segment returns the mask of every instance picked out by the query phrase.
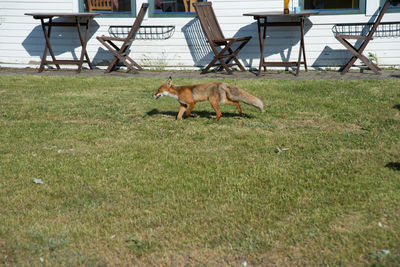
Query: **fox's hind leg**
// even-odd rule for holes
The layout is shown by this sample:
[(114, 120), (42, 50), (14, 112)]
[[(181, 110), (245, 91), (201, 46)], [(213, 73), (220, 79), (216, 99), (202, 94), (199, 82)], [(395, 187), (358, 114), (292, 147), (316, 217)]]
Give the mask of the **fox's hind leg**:
[(230, 99), (225, 99), (224, 105), (225, 104), (235, 105), (237, 108), (240, 115), (240, 116), (244, 117), (245, 115), (242, 111), (241, 107), (239, 103), (239, 102), (228, 100)]

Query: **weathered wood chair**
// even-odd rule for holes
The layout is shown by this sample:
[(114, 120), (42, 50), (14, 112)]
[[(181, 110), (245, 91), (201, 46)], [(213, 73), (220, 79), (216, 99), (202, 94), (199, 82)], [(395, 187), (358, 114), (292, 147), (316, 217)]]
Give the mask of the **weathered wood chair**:
[[(354, 56), (340, 69), (342, 75), (346, 74), (357, 60), (359, 59), (367, 66), (373, 71), (377, 74), (379, 74), (380, 68), (365, 56), (364, 57), (363, 52), (368, 44), (373, 38), (373, 36), (377, 29), (382, 19), (390, 4), (397, 5), (400, 1), (400, 0), (387, 0), (373, 23), (358, 24), (356, 25), (362, 26), (369, 27), (369, 32), (365, 33), (362, 30), (360, 34), (352, 34), (336, 32), (335, 37), (338, 41), (346, 47)], [(352, 39), (359, 40), (363, 43), (357, 48), (346, 39)], [(345, 24), (336, 24), (335, 27), (340, 27)], [(346, 25), (349, 26), (356, 26), (354, 25)]]
[(186, 12), (195, 12), (193, 5), (193, 3), (197, 2), (197, 0), (183, 0), (185, 11)]
[[(248, 43), (252, 36), (232, 38), (225, 38), (223, 34), (213, 9), (211, 2), (200, 2), (198, 3), (192, 3), (195, 9), (203, 31), (212, 50), (215, 55), (211, 62), (205, 67), (201, 74), (207, 73), (210, 68), (214, 66), (219, 66), (217, 70), (225, 69), (228, 74), (232, 74), (230, 67), (237, 65), (242, 71), (246, 70), (237, 58), (237, 55), (242, 48)], [(237, 43), (240, 44), (233, 51), (233, 45)], [(233, 59), (234, 63), (230, 63)]]
[(113, 12), (113, 0), (87, 0), (88, 7), (88, 11), (91, 12), (94, 10), (103, 11), (109, 11)]
[[(114, 56), (114, 58), (109, 65), (106, 72), (111, 72), (114, 68), (120, 61), (131, 70), (136, 74), (139, 70), (143, 70), (141, 66), (138, 64), (131, 58), (127, 55), (127, 51), (130, 46), (134, 40), (135, 36), (139, 29), (143, 20), (148, 8), (149, 3), (143, 3), (139, 12), (134, 22), (134, 23), (126, 37), (126, 38), (113, 37), (107, 36), (100, 36), (96, 37), (98, 41), (106, 47)], [(122, 42), (122, 45), (119, 47), (113, 42)]]

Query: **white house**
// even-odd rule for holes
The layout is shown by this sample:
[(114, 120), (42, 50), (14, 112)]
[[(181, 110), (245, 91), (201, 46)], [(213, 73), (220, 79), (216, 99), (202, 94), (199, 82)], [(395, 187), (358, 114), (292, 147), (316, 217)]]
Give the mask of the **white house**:
[[(161, 34), (154, 34), (135, 40), (131, 48), (130, 56), (143, 66), (162, 68), (170, 67), (180, 69), (206, 66), (211, 57), (210, 50), (205, 40), (192, 8), (185, 9), (184, 0), (114, 0), (113, 11), (93, 11), (103, 13), (92, 21), (87, 51), (95, 67), (106, 68), (112, 56), (94, 37), (101, 35), (108, 35), (110, 26), (132, 25), (135, 16), (143, 2), (148, 2), (150, 7), (142, 25), (150, 25), (155, 30), (161, 31)], [(0, 67), (38, 67), (43, 51), (45, 42), (39, 20), (23, 14), (31, 12), (87, 12), (87, 0), (0, 0)], [(333, 27), (336, 23), (359, 23), (373, 21), (385, 0), (291, 0), (290, 9), (299, 6), (303, 9), (317, 9), (321, 11), (319, 15), (312, 16), (306, 21), (305, 32), (305, 44), (308, 66), (312, 68), (338, 67), (346, 62), (351, 54), (334, 38)], [(213, 3), (213, 7), (225, 36), (254, 36), (238, 56), (246, 67), (258, 68), (259, 53), (257, 26), (252, 17), (243, 16), (244, 13), (264, 11), (283, 11), (283, 0), (207, 0)], [(393, 66), (400, 67), (400, 6), (390, 8), (383, 18), (383, 22), (399, 22), (391, 26), (390, 32), (371, 41), (364, 53), (378, 60), (379, 66)], [(299, 45), (299, 30), (294, 27), (275, 27), (268, 30), (267, 43), (265, 47), (265, 55), (269, 61), (297, 61)], [(79, 58), (81, 48), (76, 30), (64, 27), (52, 28), (51, 43), (57, 58), (62, 59)]]

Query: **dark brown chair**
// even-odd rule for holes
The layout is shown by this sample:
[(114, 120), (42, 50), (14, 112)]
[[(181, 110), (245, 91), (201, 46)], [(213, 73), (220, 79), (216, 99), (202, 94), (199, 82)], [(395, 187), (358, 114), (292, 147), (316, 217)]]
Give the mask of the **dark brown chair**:
[[(363, 26), (370, 27), (368, 34), (350, 34), (336, 33), (335, 38), (349, 50), (354, 56), (348, 61), (346, 65), (342, 67), (340, 71), (342, 75), (346, 74), (356, 61), (358, 58), (367, 66), (373, 71), (377, 74), (379, 74), (380, 68), (365, 56), (362, 54), (368, 44), (373, 38), (373, 36), (390, 4), (397, 5), (400, 1), (398, 0), (387, 0), (376, 18), (375, 22), (371, 23), (367, 23)], [(346, 39), (352, 39), (359, 40), (363, 43), (357, 48), (353, 45)], [(341, 26), (341, 24), (337, 24), (335, 27)]]
[[(114, 68), (120, 61), (131, 70), (136, 74), (139, 70), (143, 70), (141, 66), (138, 64), (131, 58), (127, 54), (127, 50), (131, 45), (134, 40), (135, 36), (139, 29), (146, 13), (148, 8), (148, 3), (143, 3), (137, 17), (136, 18), (133, 25), (130, 30), (126, 38), (113, 37), (105, 36), (100, 36), (96, 37), (98, 41), (104, 45), (114, 56), (114, 58), (109, 65), (106, 72), (111, 72)], [(113, 42), (122, 42), (122, 45), (119, 47)]]
[[(207, 73), (210, 68), (214, 66), (219, 66), (217, 70), (225, 69), (228, 74), (232, 74), (230, 67), (237, 65), (242, 71), (246, 70), (237, 58), (237, 55), (242, 48), (246, 45), (251, 38), (251, 36), (246, 37), (230, 38), (225, 38), (220, 27), (213, 9), (211, 2), (202, 2), (200, 3), (192, 3), (195, 9), (203, 31), (212, 50), (215, 55), (211, 62), (205, 67), (201, 74)], [(234, 51), (232, 46), (236, 43), (240, 44), (235, 49)], [(234, 63), (230, 63), (233, 59)]]

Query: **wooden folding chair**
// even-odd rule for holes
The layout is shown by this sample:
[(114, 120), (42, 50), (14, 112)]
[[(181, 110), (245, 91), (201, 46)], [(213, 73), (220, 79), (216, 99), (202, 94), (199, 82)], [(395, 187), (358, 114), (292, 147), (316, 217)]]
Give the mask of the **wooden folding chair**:
[[(200, 3), (193, 3), (193, 7), (194, 6), (203, 31), (212, 50), (215, 55), (211, 62), (209, 63), (201, 73), (202, 74), (207, 73), (210, 68), (214, 66), (219, 66), (217, 70), (225, 69), (228, 74), (232, 74), (230, 67), (237, 65), (242, 71), (246, 70), (237, 58), (237, 55), (242, 48), (246, 45), (251, 38), (251, 36), (246, 37), (230, 38), (225, 38), (220, 27), (213, 9), (211, 2), (202, 2)], [(236, 43), (239, 44), (234, 51), (232, 46)], [(234, 63), (230, 63), (233, 59)]]
[(195, 12), (193, 5), (193, 3), (197, 2), (197, 0), (183, 0), (185, 11), (186, 12)]
[[(398, 0), (387, 0), (381, 10), (375, 21), (369, 31), (367, 35), (362, 35), (344, 34), (336, 33), (335, 38), (349, 50), (354, 56), (348, 61), (346, 65), (342, 67), (340, 71), (342, 75), (346, 74), (356, 61), (358, 58), (367, 66), (373, 71), (377, 74), (379, 74), (380, 69), (377, 65), (370, 61), (367, 57), (362, 54), (368, 44), (373, 38), (373, 36), (379, 25), (386, 11), (391, 3), (392, 2), (397, 4)], [(357, 48), (345, 39), (353, 39), (362, 41), (361, 45)]]
[(94, 10), (101, 11), (109, 11), (113, 12), (113, 6), (114, 8), (113, 1), (114, 0), (87, 0), (88, 7), (88, 11), (91, 12)]
[[(104, 45), (114, 56), (114, 58), (109, 65), (106, 72), (111, 72), (114, 68), (120, 61), (131, 70), (136, 74), (139, 70), (143, 70), (141, 66), (138, 64), (131, 58), (127, 54), (127, 50), (132, 43), (134, 39), (136, 34), (140, 27), (146, 12), (148, 8), (148, 3), (143, 3), (137, 17), (136, 18), (133, 25), (130, 30), (126, 38), (113, 37), (105, 36), (96, 37), (98, 41)], [(122, 42), (122, 45), (119, 47), (113, 42)]]

